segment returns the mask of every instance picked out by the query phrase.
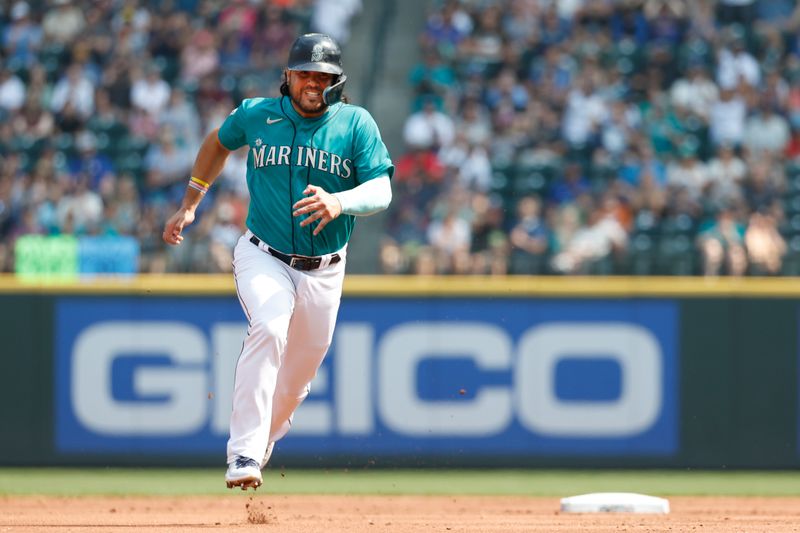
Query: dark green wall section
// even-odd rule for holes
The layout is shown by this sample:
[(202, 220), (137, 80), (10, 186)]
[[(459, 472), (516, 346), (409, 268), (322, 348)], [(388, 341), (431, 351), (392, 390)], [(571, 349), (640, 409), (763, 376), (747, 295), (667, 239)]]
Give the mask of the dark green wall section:
[(797, 437), (798, 406), (797, 331), (799, 302), (794, 300), (749, 299), (691, 300), (682, 301), (680, 355), (681, 375), (682, 463), (715, 467), (738, 466), (779, 467), (798, 464)]
[(52, 318), (53, 297), (22, 295), (0, 295), (0, 451), (0, 462), (13, 463), (35, 461), (37, 457), (46, 459), (53, 455), (53, 346), (54, 328)]

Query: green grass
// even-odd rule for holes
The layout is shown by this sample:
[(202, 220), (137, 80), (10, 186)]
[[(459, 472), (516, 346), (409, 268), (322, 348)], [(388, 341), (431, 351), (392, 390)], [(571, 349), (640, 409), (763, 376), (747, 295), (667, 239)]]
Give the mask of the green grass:
[[(688, 495), (800, 496), (800, 471), (770, 472), (702, 471), (482, 470), (379, 470), (363, 471), (290, 469), (285, 471), (265, 470), (265, 486), (258, 492), (284, 494), (445, 494), (521, 495), (559, 497), (591, 492), (637, 492), (661, 496)], [(53, 495), (212, 495), (226, 492), (222, 469), (109, 469), (9, 468), (0, 470), (0, 495), (42, 494)]]

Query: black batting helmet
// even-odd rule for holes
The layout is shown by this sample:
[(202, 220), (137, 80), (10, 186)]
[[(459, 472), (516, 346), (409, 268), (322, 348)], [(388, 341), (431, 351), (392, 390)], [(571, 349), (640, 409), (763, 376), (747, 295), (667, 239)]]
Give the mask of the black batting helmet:
[(323, 72), (340, 76), (343, 72), (341, 61), (341, 49), (334, 39), (327, 35), (318, 33), (311, 33), (300, 36), (296, 39), (290, 51), (287, 66), (288, 70)]
[[(341, 49), (336, 41), (328, 35), (317, 33), (311, 33), (299, 36), (293, 44), (289, 54), (287, 70), (298, 71), (309, 71), (329, 73), (335, 76), (332, 84), (323, 91), (323, 100), (326, 105), (331, 105), (341, 100), (347, 102), (347, 97), (342, 94), (347, 77), (344, 73), (341, 63)], [(289, 89), (285, 79), (280, 89), (281, 94), (289, 96)]]

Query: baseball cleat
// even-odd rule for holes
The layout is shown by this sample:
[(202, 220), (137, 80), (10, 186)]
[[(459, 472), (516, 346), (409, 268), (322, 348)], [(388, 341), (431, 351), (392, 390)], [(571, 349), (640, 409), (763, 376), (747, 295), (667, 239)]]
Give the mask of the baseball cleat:
[(240, 487), (243, 491), (251, 487), (255, 490), (261, 485), (263, 481), (259, 465), (255, 460), (247, 457), (238, 456), (235, 461), (229, 464), (225, 477), (226, 484), (228, 488)]

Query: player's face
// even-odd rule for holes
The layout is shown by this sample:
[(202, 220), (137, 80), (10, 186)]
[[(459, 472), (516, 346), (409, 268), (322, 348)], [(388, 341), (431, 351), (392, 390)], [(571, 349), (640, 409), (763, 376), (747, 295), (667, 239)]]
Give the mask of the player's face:
[(323, 100), (323, 93), (324, 89), (331, 85), (334, 76), (328, 73), (308, 71), (287, 71), (287, 78), (290, 97), (295, 108), (301, 116), (308, 117), (320, 116), (325, 110), (326, 106)]

